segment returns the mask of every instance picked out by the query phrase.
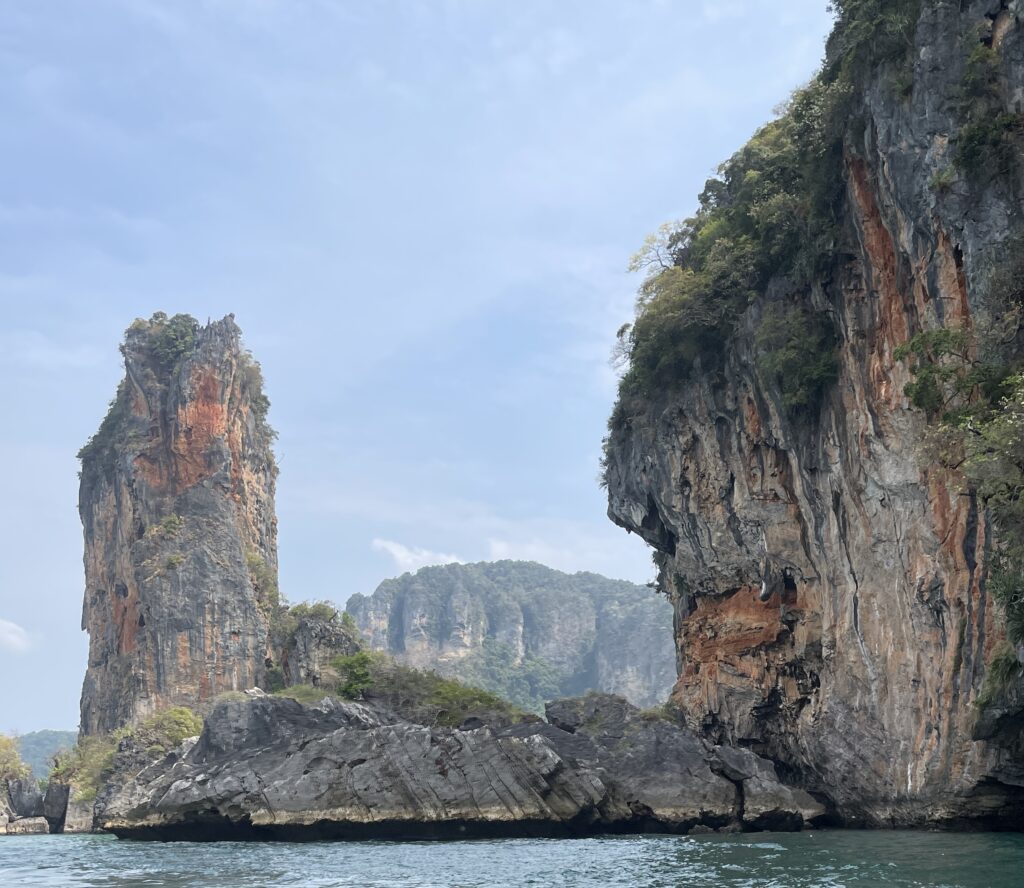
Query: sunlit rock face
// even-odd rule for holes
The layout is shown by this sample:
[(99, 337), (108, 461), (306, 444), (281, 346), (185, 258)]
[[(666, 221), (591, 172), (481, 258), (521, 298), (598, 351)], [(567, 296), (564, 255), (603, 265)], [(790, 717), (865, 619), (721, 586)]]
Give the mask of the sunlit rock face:
[(783, 772), (833, 799), (842, 818), (878, 825), (975, 819), (1007, 826), (1022, 823), (1024, 772), (1023, 695), (1010, 687), (1007, 705), (978, 729), (978, 699), (992, 655), (1006, 635), (985, 581), (992, 532), (988, 516), (957, 473), (941, 468), (925, 455), (926, 420), (903, 393), (911, 377), (893, 351), (921, 330), (977, 325), (986, 319), (985, 286), (1020, 213), (1020, 181), (964, 182), (947, 192), (935, 186), (939, 173), (951, 167), (957, 129), (956, 102), (972, 41), (987, 40), (998, 51), (1003, 92), (1019, 103), (1024, 84), (1024, 36), (1016, 3), (924, 4), (915, 37), (912, 90), (898, 96), (881, 72), (864, 97), (866, 127), (846, 152), (843, 233), (832, 269), (799, 297), (834, 318), (839, 340), (839, 378), (815, 413), (795, 419), (783, 408), (777, 386), (757, 369), (754, 336), (766, 304), (791, 295), (782, 279), (749, 305), (721, 369), (696, 368), (685, 387), (655, 395), (613, 430), (608, 449), (609, 516), (655, 548), (661, 586), (674, 600), (680, 675), (673, 695), (694, 728), (713, 741), (741, 744), (775, 760)]
[(268, 657), (268, 612), (276, 587), (277, 558), (274, 501), (276, 471), (259, 368), (240, 343), (240, 331), (230, 316), (202, 327), (186, 316), (157, 316), (129, 327), (122, 348), (126, 373), (106, 420), (82, 453), (79, 508), (84, 530), (86, 587), (82, 623), (90, 638), (89, 661), (81, 699), (81, 731), (85, 735), (106, 732), (171, 705), (193, 705), (222, 691), (246, 689), (260, 682)]

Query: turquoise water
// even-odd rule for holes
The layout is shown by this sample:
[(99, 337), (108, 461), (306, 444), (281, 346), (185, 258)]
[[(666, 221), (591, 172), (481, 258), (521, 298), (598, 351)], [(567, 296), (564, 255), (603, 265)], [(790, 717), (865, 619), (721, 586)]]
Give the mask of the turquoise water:
[(287, 886), (389, 888), (497, 888), (527, 886), (564, 886), (568, 888), (669, 888), (699, 886), (762, 888), (870, 886), (945, 886), (960, 888), (1019, 888), (1024, 885), (1024, 834), (827, 831), (805, 833), (686, 837), (645, 836), (562, 840), (509, 840), (441, 843), (181, 844), (129, 843), (102, 836), (0, 837), (0, 887), (47, 886), (137, 888), (255, 888)]

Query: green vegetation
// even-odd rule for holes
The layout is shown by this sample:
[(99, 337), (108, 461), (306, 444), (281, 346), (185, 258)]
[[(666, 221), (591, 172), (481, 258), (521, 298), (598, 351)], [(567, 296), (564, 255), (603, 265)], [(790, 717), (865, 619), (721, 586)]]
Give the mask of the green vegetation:
[(185, 556), (181, 553), (173, 553), (168, 555), (164, 563), (164, 569), (168, 571), (177, 569), (185, 560)]
[(21, 758), (16, 740), (0, 733), (0, 783), (9, 780), (29, 777), (31, 772), (29, 767)]
[(944, 195), (951, 191), (956, 181), (956, 171), (951, 167), (944, 167), (935, 173), (930, 180), (930, 186), (937, 194)]
[(616, 661), (623, 650), (635, 645), (653, 644), (651, 694), (643, 704), (666, 697), (675, 677), (675, 660), (671, 636), (672, 608), (666, 598), (627, 582), (586, 573), (568, 574), (531, 562), (501, 561), (426, 567), (414, 574), (383, 581), (371, 597), (352, 595), (347, 606), (361, 626), (367, 614), (387, 614), (396, 638), (405, 631), (400, 624), (402, 609), (414, 609), (419, 616), (417, 624), (433, 650), (439, 653), (453, 643), (473, 646), (462, 657), (439, 660), (436, 671), (499, 696), (528, 712), (541, 713), (547, 700), (583, 693), (596, 685), (598, 671), (596, 647), (601, 644), (606, 665)]
[(155, 312), (149, 321), (147, 330), (150, 350), (160, 367), (165, 371), (172, 371), (184, 355), (192, 351), (199, 331), (199, 322), (192, 315), (178, 313), (169, 318), (164, 312)]
[(95, 800), (105, 776), (112, 772), (117, 743), (113, 735), (83, 737), (68, 753), (58, 757), (50, 774), (50, 781), (70, 784), (76, 799), (88, 802)]
[(908, 362), (914, 378), (903, 390), (914, 406), (924, 411), (931, 419), (940, 418), (947, 422), (955, 421), (964, 409), (979, 402), (975, 396), (979, 386), (989, 387), (994, 381), (991, 376), (999, 370), (971, 357), (976, 345), (967, 330), (960, 328), (941, 328), (917, 334), (907, 342), (894, 350), (894, 360)]
[(807, 297), (810, 284), (835, 260), (844, 200), (843, 156), (856, 148), (856, 135), (863, 130), (860, 96), (874, 73), (883, 70), (901, 95), (913, 89), (912, 46), (921, 0), (834, 0), (836, 23), (828, 44), (826, 63), (817, 78), (794, 96), (780, 117), (766, 125), (706, 183), (695, 217), (662, 227), (631, 261), (630, 270), (644, 272), (634, 323), (621, 328), (616, 353), (627, 369), (621, 381), (619, 401), (610, 423), (613, 430), (628, 420), (632, 406), (660, 391), (683, 385), (697, 362), (705, 371), (717, 368), (726, 355), (739, 319), (753, 300), (763, 297), (770, 280), (788, 281), (792, 294), (788, 307), (766, 311), (759, 335), (761, 369), (781, 386), (785, 407), (795, 416), (811, 411), (836, 376), (835, 337), (829, 317), (814, 310)]
[(508, 645), (490, 636), (484, 640), (481, 652), (470, 658), (461, 666), (460, 673), (468, 683), (506, 699), (524, 710), (538, 712), (543, 711), (543, 703), (563, 695), (567, 677), (549, 662), (533, 655), (525, 654), (517, 661), (516, 652)]
[(128, 737), (154, 761), (164, 756), (187, 738), (198, 735), (202, 729), (202, 720), (188, 708), (179, 706), (154, 714), (137, 725), (123, 728), (106, 735), (82, 737), (72, 749), (57, 757), (49, 779), (72, 785), (76, 800), (93, 801), (106, 778), (112, 773), (118, 744)]
[(791, 412), (813, 407), (838, 376), (838, 362), (836, 358), (836, 340), (834, 328), (826, 316), (798, 306), (775, 303), (767, 307), (756, 335), (757, 364), (767, 379), (773, 379), (780, 389), (784, 406)]
[(339, 617), (339, 611), (333, 604), (327, 601), (318, 601), (314, 602), (301, 602), (291, 607), (288, 613), (296, 622), (305, 618), (326, 622), (330, 622)]
[(160, 532), (166, 536), (175, 536), (180, 532), (184, 525), (183, 519), (177, 514), (171, 513), (164, 517), (157, 526)]
[(981, 710), (995, 703), (1004, 688), (1024, 672), (1024, 666), (1019, 661), (1015, 651), (1011, 645), (1005, 643), (995, 654), (988, 666), (983, 686), (976, 703)]
[(959, 105), (964, 122), (957, 135), (954, 159), (956, 166), (975, 179), (1003, 176), (1016, 171), (1021, 147), (1021, 137), (1024, 133), (1024, 115), (1006, 110), (1000, 87), (999, 54), (979, 36), (975, 41), (965, 62)]
[[(335, 692), (344, 699), (365, 699), (385, 706), (410, 721), (420, 724), (456, 727), (472, 716), (500, 718), (511, 721), (521, 721), (527, 714), (495, 694), (431, 672), (418, 670), (398, 663), (386, 655), (378, 653), (360, 652), (350, 656), (335, 658), (331, 666), (342, 678)], [(294, 697), (296, 688), (289, 688), (281, 693)], [(320, 697), (324, 696), (323, 691), (317, 691)]]
[(1024, 259), (1012, 252), (1020, 240), (1010, 240), (1009, 258), (988, 281), (988, 303), (999, 329), (941, 329), (920, 333), (894, 352), (896, 358), (907, 363), (914, 378), (904, 389), (914, 406), (924, 411), (933, 423), (933, 432), (940, 445), (936, 458), (947, 467), (962, 472), (968, 486), (988, 508), (994, 532), (994, 544), (988, 556), (988, 587), (1004, 614), (1008, 645), (989, 665), (985, 686), (977, 703), (988, 706), (999, 687), (1020, 671), (1012, 646), (1024, 644), (1024, 371), (1024, 350), (1021, 346), (1022, 282), (1018, 276)]
[(364, 650), (351, 655), (338, 657), (332, 660), (331, 666), (339, 676), (338, 693), (346, 699), (359, 699), (366, 690), (372, 686), (373, 680), (374, 655)]
[(276, 437), (276, 433), (266, 424), (267, 415), (270, 407), (270, 402), (264, 391), (264, 380), (261, 367), (249, 352), (244, 352), (240, 358), (239, 366), (242, 382), (242, 390), (247, 396), (251, 405), (253, 413), (268, 435), (272, 438)]
[(130, 415), (130, 398), (126, 382), (122, 380), (118, 385), (115, 397), (110, 403), (108, 410), (97, 431), (77, 453), (77, 458), (84, 463), (96, 460), (108, 466), (114, 458), (114, 446), (118, 443), (126, 421)]
[(71, 748), (76, 743), (77, 731), (42, 730), (19, 735), (16, 740), (23, 761), (29, 766), (35, 778), (43, 779), (48, 775), (55, 755), (60, 752)]
[(279, 589), (276, 571), (271, 568), (260, 553), (254, 550), (246, 552), (246, 560), (250, 578), (254, 588), (259, 606), (266, 616), (273, 622), (283, 607)]

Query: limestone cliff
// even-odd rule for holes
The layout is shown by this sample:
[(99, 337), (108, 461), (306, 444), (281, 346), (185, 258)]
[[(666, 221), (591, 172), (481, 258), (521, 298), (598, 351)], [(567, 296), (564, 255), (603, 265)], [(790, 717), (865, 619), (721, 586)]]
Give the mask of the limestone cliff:
[(675, 679), (671, 606), (648, 588), (587, 573), (569, 575), (534, 563), (504, 561), (428, 568), (381, 583), (372, 596), (353, 595), (346, 608), (373, 649), (387, 651), (403, 662), (476, 684), (537, 712), (552, 697), (596, 689), (622, 695), (641, 707), (664, 703)]
[[(809, 279), (775, 272), (744, 299), (719, 357), (698, 354), (680, 384), (656, 384), (639, 394), (623, 389), (606, 450), (609, 516), (656, 548), (662, 588), (674, 602), (681, 673), (673, 695), (693, 726), (715, 741), (741, 744), (773, 759), (787, 776), (830, 798), (844, 820), (878, 825), (977, 820), (1006, 827), (1024, 824), (1024, 696), (1011, 681), (998, 724), (976, 725), (988, 664), (1007, 633), (986, 578), (993, 540), (991, 517), (974, 489), (924, 446), (935, 424), (904, 392), (914, 378), (896, 351), (922, 331), (988, 331), (1015, 306), (995, 303), (992, 281), (1020, 248), (1020, 115), (1024, 93), (1024, 35), (1020, 2), (891, 3), (893, 19), (879, 18), (879, 34), (896, 34), (900, 57), (863, 65), (853, 81), (842, 81), (857, 61), (839, 32), (830, 41), (831, 82), (842, 85), (850, 102), (837, 161), (836, 236)], [(817, 314), (835, 330), (835, 363), (817, 399), (785, 396), (788, 383), (763, 356), (764, 319), (779, 306)], [(700, 219), (672, 259), (679, 268), (691, 267), (702, 236)], [(739, 184), (726, 181), (717, 199), (713, 182), (703, 197), (708, 214), (737, 199)], [(842, 2), (840, 15), (863, 29), (876, 25), (855, 18), (880, 4)], [(794, 350), (815, 348), (812, 336)], [(1003, 156), (994, 172), (982, 166)]]
[(126, 373), (105, 420), (81, 453), (79, 509), (84, 528), (86, 588), (82, 623), (91, 640), (81, 702), (81, 732), (86, 735), (106, 732), (174, 704), (194, 705), (222, 691), (246, 689), (262, 682), (268, 651), (268, 616), (276, 606), (277, 553), (274, 502), (276, 470), (259, 367), (241, 345), (240, 332), (231, 315), (202, 327), (192, 317), (159, 315), (132, 323), (122, 345)]

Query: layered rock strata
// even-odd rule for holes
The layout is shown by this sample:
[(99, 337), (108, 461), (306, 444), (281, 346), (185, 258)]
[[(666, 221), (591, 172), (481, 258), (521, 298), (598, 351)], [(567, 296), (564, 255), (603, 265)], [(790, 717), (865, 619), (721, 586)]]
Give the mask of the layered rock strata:
[(82, 622), (90, 637), (89, 660), (81, 699), (81, 732), (86, 735), (107, 732), (171, 705), (194, 705), (223, 691), (244, 689), (262, 682), (268, 655), (268, 615), (275, 604), (277, 559), (274, 502), (276, 470), (258, 366), (243, 348), (232, 315), (201, 328), (190, 317), (158, 315), (129, 327), (122, 348), (126, 374), (102, 427), (82, 451), (79, 508), (84, 530), (86, 588)]
[(766, 306), (789, 295), (787, 281), (776, 281), (744, 314), (720, 370), (697, 365), (684, 388), (659, 393), (612, 432), (608, 448), (609, 516), (655, 548), (662, 588), (674, 602), (681, 673), (673, 696), (697, 731), (716, 742), (741, 744), (775, 760), (787, 776), (829, 796), (846, 822), (879, 825), (979, 822), (997, 826), (1024, 826), (1024, 696), (1011, 686), (1001, 710), (979, 714), (978, 701), (991, 657), (1005, 637), (998, 610), (986, 586), (986, 563), (993, 540), (987, 511), (958, 475), (928, 460), (926, 418), (903, 394), (911, 375), (893, 352), (921, 330), (981, 328), (988, 322), (987, 283), (1004, 260), (1021, 208), (1017, 178), (936, 187), (952, 168), (967, 56), (981, 42), (997, 51), (1000, 89), (1019, 114), (1024, 86), (1024, 35), (1018, 2), (924, 3), (914, 39), (912, 87), (901, 95), (879, 70), (864, 97), (865, 131), (846, 157), (843, 234), (833, 269), (801, 297), (833, 318), (838, 332), (838, 380), (815, 415), (794, 419), (784, 407), (777, 384), (757, 368), (755, 333)]
[(483, 836), (553, 836), (632, 831), (684, 832), (694, 828), (797, 828), (822, 816), (825, 809), (806, 793), (779, 784), (771, 764), (746, 751), (719, 751), (668, 719), (645, 716), (621, 698), (596, 695), (552, 705), (551, 721), (455, 730), (416, 725), (366, 705), (326, 699), (317, 706), (305, 706), (292, 700), (255, 695), (252, 699), (219, 703), (207, 721), (201, 736), (140, 773), (106, 801), (100, 816), (103, 828), (121, 837), (165, 840), (371, 838), (445, 838)]

